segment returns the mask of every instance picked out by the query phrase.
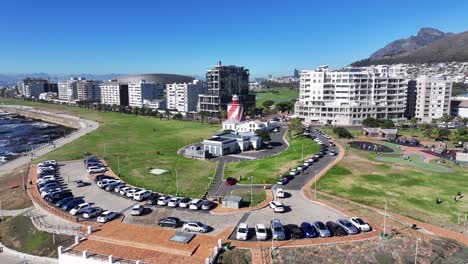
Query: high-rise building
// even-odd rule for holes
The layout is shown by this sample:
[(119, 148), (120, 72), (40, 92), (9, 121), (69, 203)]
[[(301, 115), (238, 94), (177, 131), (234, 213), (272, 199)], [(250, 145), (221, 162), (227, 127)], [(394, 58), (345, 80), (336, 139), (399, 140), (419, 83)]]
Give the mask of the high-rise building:
[(101, 82), (96, 80), (90, 80), (80, 79), (77, 83), (77, 100), (79, 101), (96, 102), (100, 102), (101, 100), (101, 93), (100, 86)]
[(48, 81), (47, 79), (39, 78), (27, 78), (17, 83), (19, 84), (18, 85), (18, 90), (19, 88), (20, 95), (28, 98), (35, 97), (33, 98), (38, 98), (40, 94), (48, 91), (49, 87)]
[(417, 91), (416, 84), (418, 83), (414, 80), (409, 80), (408, 83), (407, 97), (405, 114), (404, 115), (408, 120), (413, 118), (416, 114), (415, 111), (416, 111)]
[(165, 93), (165, 85), (152, 82), (147, 82), (143, 80), (138, 81), (140, 82), (132, 82), (128, 83), (128, 87), (129, 105), (133, 107), (142, 107), (144, 101), (148, 101), (160, 99), (164, 99)]
[(101, 103), (109, 105), (116, 105), (129, 106), (129, 98), (128, 83), (123, 83), (115, 80), (112, 80), (101, 83), (100, 87), (101, 93)]
[(404, 115), (406, 108), (406, 97), (408, 82), (403, 76), (399, 77), (390, 75), (382, 68), (375, 69), (374, 67), (364, 68), (346, 68), (329, 72), (328, 66), (322, 66), (314, 70), (307, 70), (301, 71), (299, 100), (295, 104), (295, 114), (307, 123), (316, 123), (336, 125), (360, 125), (365, 118), (370, 117), (381, 119), (404, 120)]
[(218, 62), (213, 68), (207, 71), (206, 75), (207, 91), (205, 94), (199, 95), (199, 110), (209, 114), (210, 116), (219, 117), (221, 109), (226, 110), (228, 104), (231, 100), (233, 95), (237, 95), (240, 103), (244, 104), (245, 110), (255, 106), (255, 95), (249, 93), (249, 71), (243, 67), (233, 66), (234, 65), (225, 66)]
[(77, 100), (78, 98), (77, 84), (80, 79), (81, 81), (81, 78), (71, 78), (68, 80), (58, 82), (58, 96), (60, 100), (66, 100), (68, 101)]
[(198, 80), (194, 80), (193, 82), (189, 83), (178, 83), (166, 84), (166, 95), (167, 109), (172, 110), (176, 110), (182, 113), (193, 112), (197, 111), (197, 108), (199, 95), (204, 93), (207, 91), (206, 87), (202, 81)]
[(416, 117), (420, 122), (429, 123), (434, 119), (442, 118), (443, 114), (450, 115), (450, 104), (452, 88), (452, 81), (445, 78), (438, 78), (425, 75), (420, 75), (416, 80), (417, 95), (416, 106)]

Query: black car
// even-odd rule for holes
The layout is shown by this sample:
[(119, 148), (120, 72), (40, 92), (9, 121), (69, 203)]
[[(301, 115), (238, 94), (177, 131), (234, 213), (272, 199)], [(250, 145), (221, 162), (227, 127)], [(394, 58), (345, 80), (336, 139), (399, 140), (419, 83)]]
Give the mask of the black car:
[(168, 227), (177, 228), (180, 224), (180, 219), (175, 217), (166, 217), (168, 218), (163, 218), (158, 221), (158, 225), (162, 227)]
[(298, 239), (304, 238), (304, 234), (302, 230), (300, 229), (298, 225), (293, 224), (290, 224), (286, 225), (287, 230), (290, 232), (291, 238)]
[(209, 200), (207, 200), (203, 202), (201, 208), (203, 210), (211, 210), (215, 205), (215, 203)]
[(82, 198), (76, 198), (71, 200), (62, 206), (61, 209), (65, 211), (68, 211), (72, 209), (78, 205), (85, 202)]
[(56, 204), (55, 203), (57, 202), (63, 199), (63, 198), (72, 197), (73, 197), (73, 194), (69, 191), (63, 191), (65, 192), (57, 193), (56, 193), (45, 198), (48, 202)]
[(101, 174), (103, 175), (97, 175), (94, 180), (94, 182), (96, 182), (106, 179), (115, 179), (115, 178), (111, 176), (105, 175)]
[(329, 220), (326, 224), (326, 226), (330, 231), (333, 236), (346, 236), (347, 234), (347, 233), (341, 226), (334, 222), (330, 221)]
[(55, 206), (60, 208), (67, 203), (73, 199), (74, 199), (73, 195), (72, 197), (67, 197), (62, 199), (58, 201), (54, 204)]
[(158, 201), (159, 196), (160, 195), (156, 193), (152, 193), (148, 198), (147, 200), (147, 204), (152, 205), (156, 205)]

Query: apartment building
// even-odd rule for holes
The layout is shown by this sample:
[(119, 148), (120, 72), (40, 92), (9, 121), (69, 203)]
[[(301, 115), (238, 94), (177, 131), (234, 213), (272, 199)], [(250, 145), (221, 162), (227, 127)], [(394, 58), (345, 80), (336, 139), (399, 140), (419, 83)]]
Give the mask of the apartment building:
[(109, 105), (116, 105), (129, 106), (129, 87), (128, 83), (119, 82), (115, 80), (110, 80), (112, 81), (107, 81), (100, 84), (101, 96), (101, 103)]
[(166, 95), (167, 109), (176, 110), (182, 113), (193, 112), (197, 111), (198, 101), (199, 95), (203, 94), (207, 91), (206, 87), (202, 81), (198, 80), (194, 80), (193, 82), (189, 83), (178, 83), (166, 84)]
[(321, 66), (314, 70), (305, 70), (300, 72), (300, 91), (299, 98), (295, 106), (295, 114), (302, 119), (305, 123), (309, 123), (337, 125), (361, 125), (364, 118), (371, 117), (382, 119), (403, 120), (406, 107), (406, 97), (408, 82), (405, 77), (386, 73), (382, 68), (368, 67), (370, 68), (345, 68), (338, 70), (330, 71), (327, 66)]
[(101, 82), (100, 81), (92, 80), (88, 80), (82, 79), (77, 82), (77, 100), (79, 101), (96, 102), (100, 102), (101, 100), (101, 91), (100, 86)]
[(242, 67), (231, 65), (228, 66), (222, 65), (219, 60), (216, 65), (206, 73), (206, 80), (207, 90), (205, 94), (199, 95), (199, 111), (205, 112), (214, 117), (219, 117), (220, 111), (222, 109), (226, 110), (227, 105), (231, 100), (233, 95), (237, 95), (240, 102), (244, 105), (245, 109), (248, 109), (255, 106), (255, 95), (249, 93), (249, 70)]
[(165, 86), (166, 85), (152, 82), (147, 82), (143, 80), (138, 81), (140, 82), (132, 82), (128, 83), (128, 87), (129, 105), (133, 107), (142, 107), (144, 101), (151, 101), (153, 100), (164, 99), (165, 93)]
[(416, 80), (416, 92), (417, 96), (416, 101), (416, 117), (420, 122), (427, 123), (431, 123), (431, 120), (441, 118), (445, 114), (450, 115), (450, 104), (452, 88), (452, 82), (450, 79), (433, 77), (426, 75), (420, 75)]
[(78, 98), (78, 81), (82, 79), (80, 78), (70, 78), (69, 80), (59, 81), (58, 84), (58, 96), (60, 100), (65, 100), (70, 101), (79, 99)]
[(47, 79), (37, 78), (27, 78), (17, 83), (20, 94), (20, 95), (29, 98), (33, 97), (35, 98), (39, 98), (40, 93), (48, 92), (49, 90), (49, 83)]

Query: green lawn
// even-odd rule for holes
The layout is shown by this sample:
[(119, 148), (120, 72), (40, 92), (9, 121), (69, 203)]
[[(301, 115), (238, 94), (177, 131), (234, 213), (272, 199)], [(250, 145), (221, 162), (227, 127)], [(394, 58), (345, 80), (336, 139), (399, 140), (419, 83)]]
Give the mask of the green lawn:
[(277, 102), (288, 101), (292, 99), (297, 99), (299, 96), (299, 92), (297, 89), (283, 88), (278, 88), (276, 89), (270, 89), (276, 92), (269, 91), (267, 92), (260, 91), (262, 92), (256, 92), (256, 105), (257, 107), (261, 107), (264, 101), (271, 100)]
[[(321, 128), (318, 130), (320, 130), (327, 134), (328, 135), (336, 138), (337, 136), (333, 131), (333, 129), (331, 128)], [(352, 136), (356, 137), (362, 135), (362, 130), (354, 130), (348, 129)]]
[[(346, 198), (361, 203), (376, 207), (383, 208), (385, 198), (388, 202), (388, 206), (390, 211), (443, 227), (455, 229), (459, 212), (463, 216), (468, 213), (468, 201), (466, 197), (457, 203), (453, 203), (453, 198), (459, 191), (466, 196), (468, 192), (468, 170), (459, 166), (452, 166), (452, 173), (437, 164), (425, 164), (421, 162), (416, 166), (400, 162), (399, 157), (394, 160), (390, 156), (383, 161), (376, 161), (374, 154), (370, 155), (364, 151), (350, 148), (344, 159), (319, 180), (317, 188), (322, 191)], [(417, 166), (437, 167), (441, 171), (430, 171), (426, 168), (422, 168)], [(434, 202), (438, 196), (443, 201), (440, 205)], [(412, 156), (413, 160), (418, 157)]]
[[(225, 167), (224, 176), (227, 177), (231, 176), (237, 178), (241, 175), (241, 183), (250, 183), (249, 177), (253, 175), (253, 183), (257, 184), (272, 183), (276, 183), (279, 176), (287, 172), (292, 168), (296, 167), (300, 164), (302, 164), (302, 145), (304, 150), (304, 159), (318, 152), (319, 148), (318, 144), (311, 140), (303, 137), (302, 139), (295, 138), (290, 141), (290, 145), (286, 150), (275, 156), (259, 160), (255, 160), (239, 162), (232, 162), (226, 163)], [(277, 174), (275, 177), (275, 159), (276, 161)]]
[[(237, 189), (232, 191), (230, 195), (238, 196), (242, 196), (243, 198), (243, 203), (242, 207), (253, 207), (262, 202), (266, 199), (266, 194), (264, 189), (262, 188), (253, 188), (252, 191), (252, 198), (250, 192), (250, 188), (245, 188), (247, 189)], [(252, 204), (251, 202), (252, 199)]]
[[(93, 110), (83, 109), (57, 105), (42, 104), (18, 101), (11, 104), (24, 104), (55, 109), (85, 118), (102, 122), (98, 129), (44, 156), (43, 159), (69, 160), (80, 159), (83, 153), (87, 151), (104, 158), (114, 172), (118, 173), (118, 160), (120, 164), (120, 170), (121, 176), (127, 183), (167, 194), (174, 194), (176, 190), (176, 181), (175, 168), (177, 168), (178, 181), (180, 194), (186, 196), (199, 196), (205, 192), (209, 179), (214, 174), (215, 162), (188, 159), (178, 155), (177, 150), (187, 144), (200, 141), (215, 132), (219, 127), (195, 122), (159, 119), (155, 118), (108, 112), (100, 112)], [(148, 171), (155, 168), (169, 171), (159, 175), (153, 175)]]

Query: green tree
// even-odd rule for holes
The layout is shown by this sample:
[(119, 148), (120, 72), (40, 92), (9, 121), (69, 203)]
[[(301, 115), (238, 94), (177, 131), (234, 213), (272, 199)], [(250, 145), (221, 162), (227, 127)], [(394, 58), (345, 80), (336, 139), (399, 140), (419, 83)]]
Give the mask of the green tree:
[(415, 134), (414, 133), (415, 127), (416, 129), (417, 119), (414, 117), (412, 117), (409, 121), (409, 122), (411, 126), (411, 135)]
[(382, 121), (381, 126), (380, 124), (381, 128), (386, 129), (393, 128), (394, 126), (394, 122), (391, 120), (387, 119), (387, 120)]
[(338, 135), (339, 138), (345, 138), (349, 139), (354, 137), (352, 135), (346, 128), (342, 127), (335, 127), (334, 129), (333, 127), (333, 132)]
[(369, 117), (365, 118), (362, 122), (363, 127), (379, 127), (380, 125), (380, 124), (379, 120), (376, 119), (372, 117)]
[(270, 134), (268, 132), (261, 129), (257, 129), (256, 131), (255, 129), (255, 134), (261, 138), (263, 142), (270, 141), (271, 139)]
[(452, 119), (449, 115), (445, 114), (443, 114), (443, 115), (440, 119), (440, 121), (445, 123), (446, 124), (452, 120)]
[(181, 113), (175, 113), (177, 114), (173, 115), (173, 119), (180, 120), (184, 117), (183, 116)]
[(434, 127), (433, 125), (426, 123), (424, 123), (420, 125), (420, 130), (421, 128), (422, 134), (426, 137), (430, 137), (432, 128)]
[(288, 128), (294, 135), (298, 135), (300, 136), (302, 134), (304, 127), (300, 118), (296, 117), (296, 118), (291, 119), (290, 124), (289, 122)]
[(170, 116), (170, 112), (169, 109), (166, 109), (165, 112), (166, 119), (169, 120)]
[(270, 109), (271, 106), (274, 105), (274, 101), (270, 100), (267, 100), (263, 102), (262, 105), (265, 109)]

